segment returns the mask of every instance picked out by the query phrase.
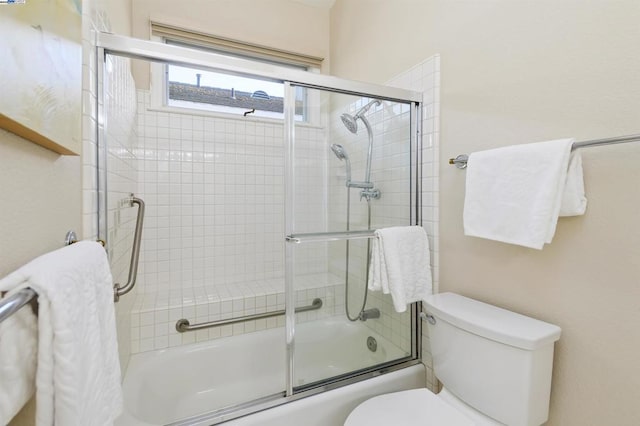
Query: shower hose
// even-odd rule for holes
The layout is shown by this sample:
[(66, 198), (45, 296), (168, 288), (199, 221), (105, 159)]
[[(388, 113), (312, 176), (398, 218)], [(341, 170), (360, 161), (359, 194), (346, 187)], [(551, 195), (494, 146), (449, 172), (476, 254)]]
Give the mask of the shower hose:
[[(359, 319), (366, 306), (368, 293), (367, 289), (367, 285), (369, 277), (370, 257), (370, 249), (371, 239), (367, 239), (367, 243), (366, 270), (364, 286), (364, 294), (362, 304), (358, 313), (355, 317), (351, 316), (349, 308), (349, 257), (350, 241), (346, 240), (346, 261), (345, 284), (345, 313), (348, 320), (354, 322)], [(350, 200), (351, 188), (347, 188), (347, 206), (346, 229), (348, 232), (350, 229)], [(367, 229), (371, 229), (371, 202), (369, 197), (366, 197), (367, 205)]]

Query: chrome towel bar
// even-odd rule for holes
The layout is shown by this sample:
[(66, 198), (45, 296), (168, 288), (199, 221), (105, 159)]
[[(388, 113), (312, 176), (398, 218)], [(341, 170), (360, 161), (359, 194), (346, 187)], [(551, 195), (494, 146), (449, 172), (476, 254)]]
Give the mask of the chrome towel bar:
[[(285, 315), (285, 310), (275, 311), (233, 318), (196, 324), (191, 325), (187, 319), (181, 319), (176, 322), (176, 330), (181, 333), (189, 331), (194, 331), (218, 326), (227, 325), (254, 320), (263, 319), (278, 316)], [(324, 305), (320, 298), (315, 298), (310, 305), (296, 308), (294, 312), (298, 313), (321, 309), (320, 308)]]
[(360, 230), (358, 231), (328, 232), (310, 233), (293, 234), (286, 236), (285, 240), (291, 243), (320, 242), (345, 240), (356, 239), (362, 239), (375, 238), (375, 230)]
[(138, 207), (134, 236), (128, 279), (127, 283), (123, 286), (118, 283), (114, 284), (114, 301), (118, 303), (120, 296), (125, 295), (133, 289), (136, 283), (140, 249), (143, 223), (145, 211), (145, 204), (143, 200), (131, 194), (129, 201), (131, 206), (135, 203)]
[(2, 322), (23, 307), (33, 301), (35, 301), (38, 295), (33, 289), (27, 287), (18, 291), (15, 293), (1, 300), (0, 301), (0, 322)]
[[(608, 138), (591, 140), (579, 142), (575, 142), (572, 146), (572, 150), (588, 147), (616, 144), (632, 142), (640, 142), (640, 134), (631, 135)], [(465, 154), (461, 154), (455, 158), (449, 159), (449, 164), (454, 165), (458, 168), (463, 169), (467, 167), (468, 156)]]

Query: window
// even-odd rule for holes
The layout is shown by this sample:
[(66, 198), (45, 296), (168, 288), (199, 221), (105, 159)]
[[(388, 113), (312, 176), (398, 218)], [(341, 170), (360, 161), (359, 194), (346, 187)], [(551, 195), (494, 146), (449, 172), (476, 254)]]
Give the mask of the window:
[[(173, 65), (166, 65), (164, 76), (164, 102), (167, 106), (197, 109), (218, 112), (274, 118), (283, 118), (284, 102), (284, 84), (260, 79), (202, 70)], [(190, 32), (162, 24), (152, 23), (152, 33), (163, 38), (166, 43), (205, 50), (223, 56), (250, 60), (258, 64), (266, 63), (303, 70), (318, 70), (322, 59), (310, 57), (203, 34)], [(308, 121), (306, 89), (296, 87), (295, 116), (297, 121)]]

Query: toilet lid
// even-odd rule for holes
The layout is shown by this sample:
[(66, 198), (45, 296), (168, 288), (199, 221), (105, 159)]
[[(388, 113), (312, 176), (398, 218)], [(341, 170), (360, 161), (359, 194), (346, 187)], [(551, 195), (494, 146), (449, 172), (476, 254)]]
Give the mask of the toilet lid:
[(345, 421), (344, 426), (416, 426), (422, 424), (436, 426), (474, 426), (474, 422), (443, 401), (427, 389), (416, 389), (377, 396), (362, 403), (353, 410)]

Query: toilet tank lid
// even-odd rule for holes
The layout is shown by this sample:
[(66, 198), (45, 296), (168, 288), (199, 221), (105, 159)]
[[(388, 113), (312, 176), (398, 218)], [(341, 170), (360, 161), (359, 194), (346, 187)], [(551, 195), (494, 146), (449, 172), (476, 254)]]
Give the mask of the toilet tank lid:
[(558, 326), (529, 317), (453, 293), (439, 293), (427, 297), (424, 301), (428, 313), (457, 327), (486, 338), (527, 350), (534, 350), (557, 341), (560, 336), (561, 330)]

